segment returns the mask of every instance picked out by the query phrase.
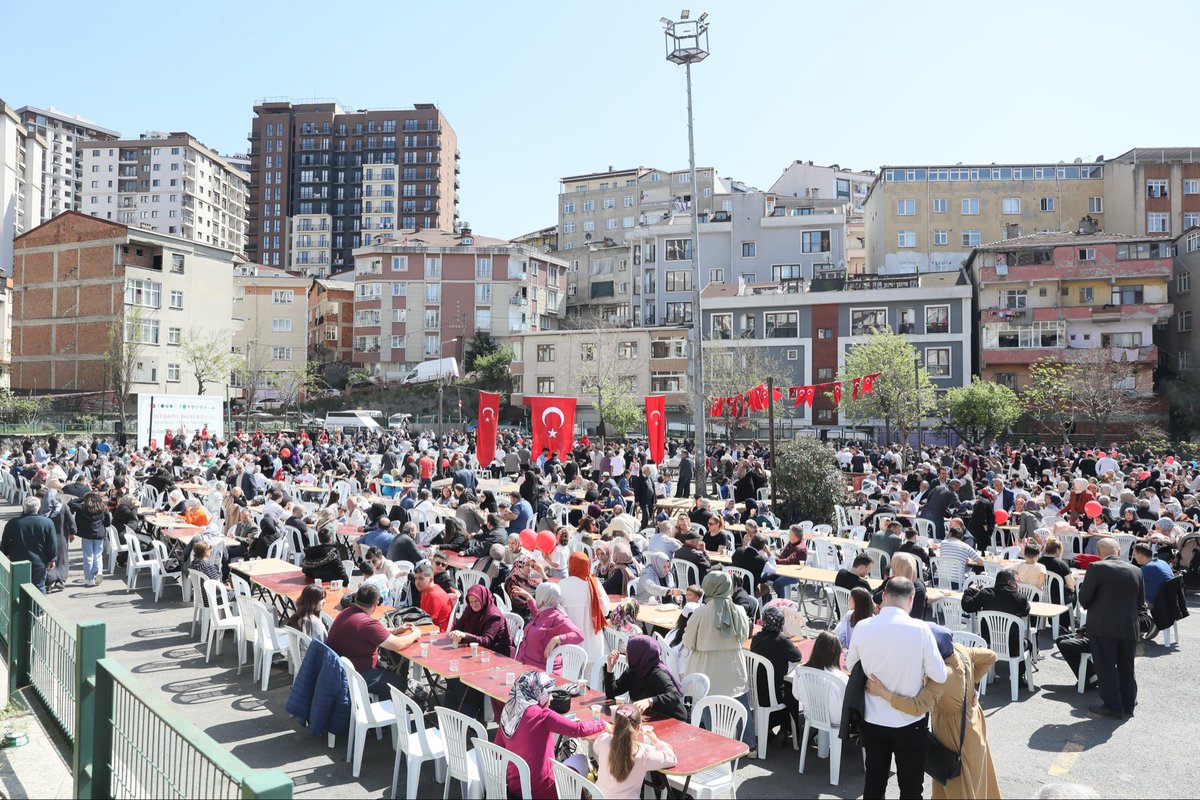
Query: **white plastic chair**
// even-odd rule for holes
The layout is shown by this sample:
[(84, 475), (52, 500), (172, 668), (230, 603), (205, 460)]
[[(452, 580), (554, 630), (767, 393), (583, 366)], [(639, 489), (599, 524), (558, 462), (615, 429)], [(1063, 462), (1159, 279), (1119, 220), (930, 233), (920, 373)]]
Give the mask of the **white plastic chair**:
[[(1047, 573), (1045, 587), (1041, 594), (1047, 601), (1065, 605), (1066, 597), (1065, 583), (1062, 576), (1054, 573)], [(1060, 628), (1060, 615), (1050, 619), (1053, 640), (1059, 638)]]
[(861, 525), (849, 526), (847, 538), (856, 541), (866, 542), (869, 539), (866, 527)]
[(285, 536), (284, 535), (268, 546), (267, 555), (266, 557), (275, 559), (288, 560), (290, 550), (289, 537)]
[[(743, 652), (749, 690), (749, 701), (756, 728), (758, 752), (758, 758), (765, 759), (771, 713), (785, 709), (785, 705), (777, 696), (773, 664), (762, 656), (748, 651)], [(765, 670), (765, 679), (769, 694), (765, 698), (759, 694), (758, 673)], [(791, 723), (794, 747), (799, 749), (799, 740), (795, 719), (791, 718)]]
[(740, 583), (744, 590), (749, 594), (753, 596), (755, 593), (755, 588), (753, 574), (748, 570), (730, 565), (722, 566), (722, 570), (728, 574), (734, 582), (735, 588)]
[[(242, 620), (232, 612), (222, 586), (219, 582), (206, 578), (202, 583), (204, 594), (208, 601), (209, 617), (206, 657), (206, 663), (210, 662), (215, 640), (217, 655), (221, 650), (221, 645), (225, 631), (232, 631), (236, 639), (242, 639)], [(239, 653), (239, 672), (243, 659)]]
[(469, 588), (474, 585), (478, 584), (483, 586), (488, 589), (491, 584), (490, 578), (484, 573), (480, 571), (472, 569), (459, 569), (455, 575), (455, 584), (461, 596), (465, 597)]
[(1010, 649), (1011, 630), (1015, 626), (1018, 631), (1017, 642), (1023, 642), (1027, 637), (1027, 624), (1025, 620), (1007, 613), (995, 611), (980, 611), (978, 615), (981, 632), (983, 624), (987, 623), (987, 639), (989, 648), (997, 654), (997, 663), (1006, 662), (1009, 669), (1012, 701), (1018, 701), (1018, 690), (1019, 668), (1021, 662), (1025, 662), (1028, 689), (1032, 692), (1036, 689), (1033, 677), (1032, 651), (1026, 651), (1022, 644), (1018, 653), (1013, 654)]
[(832, 610), (836, 619), (840, 620), (844, 615), (850, 611), (850, 603), (851, 591), (846, 588), (829, 585), (827, 597), (832, 605)]
[(267, 691), (273, 658), (277, 654), (283, 655), (287, 661), (290, 670), (294, 673), (299, 663), (291, 660), (289, 639), (293, 631), (277, 627), (272, 611), (263, 604), (256, 602), (252, 607), (255, 617), (256, 647), (256, 660), (261, 671), (261, 690)]
[[(959, 644), (969, 648), (987, 648), (988, 644), (983, 637), (975, 633), (963, 630), (957, 630), (951, 632), (952, 639), (955, 644)], [(982, 694), (982, 690), (987, 676), (985, 675), (976, 676), (980, 694)]]
[(436, 780), (444, 783), (447, 769), (445, 744), (440, 729), (429, 730), (425, 727), (423, 712), (413, 699), (392, 685), (390, 692), (396, 719), (396, 749), (391, 790), (391, 797), (396, 798), (401, 761), (406, 759), (407, 784), (405, 798), (415, 798), (419, 796), (420, 770), (426, 761), (433, 761)]
[(523, 635), (523, 630), (525, 623), (524, 619), (519, 615), (510, 611), (502, 612), (508, 628), (510, 641), (515, 653), (515, 648)]
[(288, 637), (289, 658), (292, 666), (293, 684), (299, 672), (299, 666), (302, 664), (308, 648), (312, 641), (311, 637), (301, 631), (289, 628), (287, 631)]
[(472, 738), (474, 751), (482, 778), (485, 797), (490, 798), (508, 798), (508, 769), (510, 765), (516, 769), (521, 790), (520, 797), (524, 800), (532, 800), (532, 795), (529, 765), (523, 758), (482, 738)]
[(197, 570), (190, 570), (188, 574), (188, 580), (191, 586), (193, 611), (190, 634), (195, 637), (197, 625), (200, 625), (201, 640), (206, 640), (210, 615), (210, 611), (204, 603), (203, 574)]
[(692, 706), (693, 705), (708, 696), (710, 688), (710, 678), (704, 673), (695, 672), (689, 674), (681, 680), (682, 693), (686, 701), (690, 698)]
[(936, 527), (933, 521), (919, 517), (912, 520), (914, 526), (918, 533), (918, 544), (923, 547), (927, 545), (929, 541), (935, 538), (936, 534)]
[(816, 541), (816, 552), (817, 566), (822, 569), (829, 570), (838, 570), (841, 565), (836, 547), (832, 542), (826, 541)]
[(230, 577), (233, 591), (235, 595), (244, 595), (248, 597), (252, 597), (252, 588), (250, 584), (247, 580), (236, 573), (231, 572)]
[[(155, 540), (152, 544), (154, 558), (158, 565), (157, 572), (157, 579), (155, 585), (155, 598), (156, 602), (160, 601), (162, 592), (165, 584), (168, 579), (172, 580), (181, 588), (182, 598), (185, 602), (190, 601), (191, 596), (190, 585), (183, 577), (182, 567), (178, 566), (173, 570), (168, 570), (167, 565), (169, 559), (165, 543)], [(155, 576), (152, 571), (152, 580)]]
[(120, 537), (115, 526), (108, 526), (106, 529), (106, 535), (108, 546), (108, 559), (107, 572), (114, 576), (119, 553), (129, 553), (129, 548), (128, 544), (122, 545)]
[(871, 567), (871, 577), (880, 580), (887, 574), (891, 558), (887, 552), (881, 549), (868, 547), (864, 552), (874, 560)]
[[(586, 649), (578, 645), (568, 644), (554, 648), (547, 659), (546, 668), (547, 673), (558, 675), (569, 681), (577, 681), (582, 677), (588, 661)], [(557, 672), (553, 669), (554, 663), (561, 656), (562, 664), (561, 671)]]
[[(747, 721), (747, 710), (737, 699), (721, 695), (709, 695), (694, 704), (691, 717), (691, 724), (700, 728), (707, 712), (711, 729), (716, 734), (739, 741)], [(688, 784), (688, 793), (697, 800), (711, 800), (726, 796), (733, 797), (735, 792), (735, 776), (740, 759), (694, 774)], [(678, 793), (682, 793), (686, 777), (667, 775), (668, 784)], [(565, 797), (560, 790), (560, 797)]]
[(671, 564), (675, 574), (676, 584), (679, 587), (684, 588), (700, 582), (698, 568), (696, 564), (679, 558), (672, 558)]
[(481, 800), (483, 796), (483, 785), (476, 752), (469, 749), (469, 742), (475, 738), (486, 738), (486, 728), (480, 722), (465, 715), (439, 705), (435, 710), (446, 751), (447, 771), (444, 787), (444, 800), (449, 799), (450, 783), (455, 780), (461, 782), (463, 800)]
[(964, 618), (961, 606), (961, 597), (944, 596), (933, 602), (932, 607), (934, 619), (952, 632), (965, 630), (967, 624)]
[(561, 798), (576, 798), (589, 796), (594, 800), (604, 800), (604, 796), (594, 782), (576, 772), (568, 766), (557, 761), (551, 761), (552, 768), (557, 796)]
[(249, 595), (235, 594), (234, 599), (239, 616), (242, 621), (241, 635), (238, 641), (239, 664), (238, 675), (244, 662), (246, 645), (248, 642), (251, 647), (252, 663), (252, 680), (257, 679), (258, 673), (260, 652), (258, 646), (258, 638), (256, 630), (258, 622), (258, 616), (254, 610), (256, 605), (261, 605), (260, 601), (252, 599)]
[(616, 650), (620, 651), (623, 643), (627, 643), (630, 636), (630, 634), (620, 631), (610, 626), (606, 626), (602, 631), (605, 644), (605, 658), (609, 652)]
[(955, 590), (963, 583), (964, 565), (959, 559), (941, 556), (931, 557), (931, 567), (934, 584), (936, 588), (948, 590)]
[(156, 558), (146, 555), (141, 549), (135, 535), (127, 532), (125, 536), (127, 547), (127, 572), (126, 576), (127, 592), (136, 588), (138, 573), (145, 571), (150, 574), (152, 586), (158, 593), (160, 565)]
[(392, 730), (394, 736), (397, 719), (393, 700), (371, 701), (365, 680), (348, 659), (342, 656), (341, 660), (348, 676), (351, 708), (351, 729), (348, 737), (346, 761), (352, 761), (352, 777), (359, 777), (366, 735), (369, 730), (376, 730), (378, 738), (382, 738), (382, 729), (387, 728)]
[[(793, 681), (800, 681), (805, 724), (800, 741), (807, 744), (810, 731), (815, 729), (828, 740), (830, 765), (830, 784), (839, 785), (842, 742), (838, 734), (841, 719), (833, 716), (830, 699), (834, 693), (841, 693), (844, 688), (841, 682), (825, 671), (799, 665), (793, 672)], [(798, 772), (804, 773), (808, 746), (801, 746)]]
[(1090, 652), (1084, 652), (1081, 655), (1077, 676), (1077, 693), (1084, 694), (1086, 687), (1087, 668), (1091, 657)]

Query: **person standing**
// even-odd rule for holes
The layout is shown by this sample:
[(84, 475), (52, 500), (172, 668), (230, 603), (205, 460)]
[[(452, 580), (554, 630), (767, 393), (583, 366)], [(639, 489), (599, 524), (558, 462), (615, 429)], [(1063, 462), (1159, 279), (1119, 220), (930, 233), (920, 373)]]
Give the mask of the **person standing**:
[(691, 485), (694, 475), (694, 463), (686, 450), (681, 450), (678, 471), (678, 477), (675, 498), (686, 498), (691, 496)]
[[(857, 625), (847, 653), (846, 664), (851, 672), (859, 662), (867, 676), (876, 678), (888, 692), (915, 698), (927, 680), (940, 684), (946, 681), (948, 672), (934, 636), (928, 625), (909, 616), (916, 589), (908, 578), (896, 577), (889, 582), (883, 597), (883, 607), (878, 615)], [(863, 797), (884, 798), (894, 754), (900, 798), (921, 798), (927, 743), (928, 720), (925, 714), (911, 714), (894, 708), (880, 696), (869, 694), (865, 697), (865, 713), (862, 729), (866, 773)]]
[(1115, 539), (1103, 538), (1096, 547), (1101, 560), (1090, 565), (1079, 591), (1079, 604), (1088, 611), (1087, 627), (1093, 663), (1098, 679), (1101, 703), (1088, 707), (1092, 713), (1117, 718), (1131, 715), (1137, 703), (1137, 689), (1134, 660), (1138, 635), (1138, 618), (1145, 596), (1143, 575), (1140, 569), (1119, 557), (1120, 549)]
[(58, 550), (54, 523), (48, 518), (40, 514), (41, 499), (31, 495), (22, 502), (22, 515), (8, 521), (0, 538), (0, 551), (11, 561), (29, 561), (31, 565), (31, 581), (42, 593), (46, 592), (47, 571), (54, 568)]

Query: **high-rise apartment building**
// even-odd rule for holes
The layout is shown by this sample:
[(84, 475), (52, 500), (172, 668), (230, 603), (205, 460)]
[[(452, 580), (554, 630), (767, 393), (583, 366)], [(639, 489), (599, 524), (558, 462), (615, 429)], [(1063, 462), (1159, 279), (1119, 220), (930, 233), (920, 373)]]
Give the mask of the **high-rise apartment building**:
[(111, 141), (119, 138), (119, 133), (99, 126), (83, 118), (57, 110), (52, 105), (48, 110), (26, 105), (17, 111), (27, 129), (43, 136), (47, 142), (47, 153), (43, 164), (42, 187), (42, 218), (48, 220), (67, 210), (81, 211), (83, 203), (84, 167), (80, 149), (83, 141)]
[(25, 126), (16, 111), (0, 100), (0, 271), (11, 276), (13, 267), (13, 239), (42, 222), (42, 173), (47, 144), (45, 138)]
[(884, 166), (871, 186), (865, 202), (868, 271), (889, 274), (957, 270), (979, 244), (1046, 232), (1073, 230), (1081, 218), (1090, 216), (1101, 229), (1105, 228), (1106, 164), (1077, 161), (1073, 163), (996, 164)]
[(869, 189), (875, 178), (875, 172), (844, 169), (837, 164), (825, 166), (798, 160), (790, 164), (768, 190), (782, 202), (789, 198), (819, 200), (834, 200), (846, 203), (845, 247), (844, 252), (845, 270), (850, 275), (866, 272), (866, 238), (864, 204)]
[(1107, 231), (1135, 235), (1157, 235), (1177, 237), (1186, 230), (1200, 225), (1200, 147), (1194, 148), (1136, 148), (1105, 162), (1105, 194)]
[(142, 133), (139, 138), (110, 141), (85, 141), (80, 144), (84, 175), (82, 212), (94, 217), (186, 239), (220, 249), (241, 253), (245, 251), (247, 175), (236, 169), (224, 158), (185, 132), (152, 132)]
[(249, 139), (251, 166), (248, 255), (259, 263), (303, 271), (315, 277), (325, 277), (354, 265), (354, 249), (384, 237), (394, 236), (401, 230), (428, 229), (453, 230), (457, 219), (459, 159), (456, 134), (434, 104), (418, 104), (410, 109), (345, 110), (334, 100), (313, 103), (267, 102), (257, 105)]

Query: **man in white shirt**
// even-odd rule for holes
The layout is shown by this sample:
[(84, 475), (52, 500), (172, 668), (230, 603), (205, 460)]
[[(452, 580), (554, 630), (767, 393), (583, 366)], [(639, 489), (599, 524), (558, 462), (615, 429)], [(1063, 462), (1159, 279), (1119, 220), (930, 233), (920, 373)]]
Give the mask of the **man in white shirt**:
[(1119, 468), (1119, 464), (1115, 457), (1111, 454), (1103, 454), (1098, 460), (1096, 464), (1096, 473), (1098, 477), (1102, 477), (1109, 472), (1116, 472)]
[[(861, 661), (864, 672), (882, 682), (890, 691), (912, 697), (919, 693), (927, 678), (936, 683), (946, 682), (947, 670), (932, 632), (927, 624), (909, 616), (914, 596), (914, 584), (906, 578), (894, 577), (887, 584), (879, 615), (856, 624), (845, 663), (850, 671)], [(927, 716), (914, 716), (894, 709), (886, 700), (868, 693), (865, 697), (865, 716), (862, 728), (866, 773), (863, 797), (884, 798), (894, 754), (900, 798), (920, 798), (923, 784), (928, 724)]]

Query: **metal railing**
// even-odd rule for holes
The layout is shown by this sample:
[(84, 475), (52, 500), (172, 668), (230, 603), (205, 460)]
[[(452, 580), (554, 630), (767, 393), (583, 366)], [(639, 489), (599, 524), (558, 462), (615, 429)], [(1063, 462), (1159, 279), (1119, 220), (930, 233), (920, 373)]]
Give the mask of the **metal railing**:
[(95, 712), (92, 718), (96, 757), (91, 775), (90, 796), (110, 798), (292, 798), (292, 782), (282, 770), (254, 771), (193, 724), (184, 720), (166, 701), (144, 691), (129, 671), (107, 657), (98, 661), (95, 682)]
[(11, 647), (12, 609), (14, 605), (13, 598), (13, 588), (30, 581), (31, 564), (26, 561), (13, 563), (5, 556), (0, 553), (0, 640)]

